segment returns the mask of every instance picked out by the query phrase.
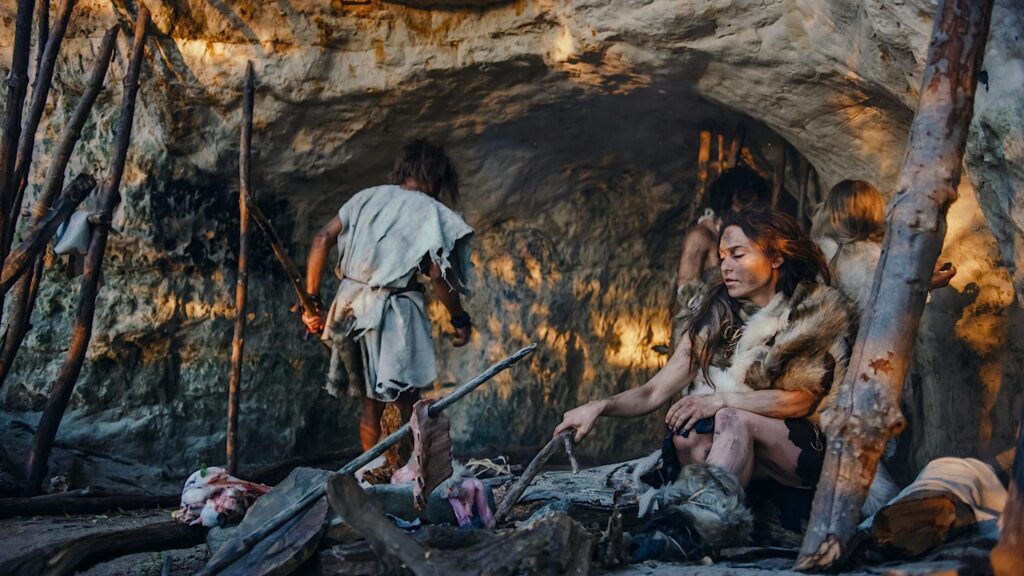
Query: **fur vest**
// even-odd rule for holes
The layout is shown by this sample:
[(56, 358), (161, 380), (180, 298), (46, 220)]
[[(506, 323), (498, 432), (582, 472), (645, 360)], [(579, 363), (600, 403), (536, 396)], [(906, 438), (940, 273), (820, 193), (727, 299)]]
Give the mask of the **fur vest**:
[(857, 327), (858, 314), (852, 302), (840, 290), (818, 283), (804, 283), (797, 287), (790, 299), (781, 292), (777, 293), (768, 305), (747, 316), (733, 353), (722, 365), (709, 367), (710, 384), (699, 370), (689, 394), (708, 394), (715, 390), (738, 391), (773, 389), (806, 391), (822, 398), (844, 377)]

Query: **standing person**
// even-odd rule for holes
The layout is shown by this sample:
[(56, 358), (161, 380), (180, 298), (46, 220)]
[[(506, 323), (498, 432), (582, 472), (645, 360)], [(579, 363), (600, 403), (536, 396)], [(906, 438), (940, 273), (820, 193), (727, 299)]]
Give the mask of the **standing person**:
[(431, 326), (425, 307), (424, 290), (417, 276), (427, 274), (433, 292), (449, 311), (455, 334), (453, 345), (459, 347), (468, 343), (472, 328), (470, 317), (461, 306), (460, 291), (465, 291), (470, 270), (468, 240), (474, 232), (461, 217), (439, 201), (443, 197), (453, 204), (459, 199), (458, 174), (442, 148), (419, 138), (407, 144), (396, 160), (389, 184), (361, 190), (340, 208), (337, 214), (316, 234), (308, 256), (306, 289), (309, 294), (318, 295), (322, 275), (331, 246), (336, 243), (339, 250), (338, 271), (343, 279), (325, 317), (302, 315), (307, 329), (330, 343), (333, 348), (328, 390), (342, 378), (339, 367), (350, 338), (358, 345), (363, 367), (363, 405), (359, 434), (364, 451), (372, 447), (380, 439), (380, 418), (387, 403), (395, 402), (405, 422), (422, 389), (432, 384), (437, 377)]
[(766, 181), (748, 167), (738, 166), (724, 171), (709, 187), (709, 207), (684, 237), (676, 281), (676, 300), (677, 312), (673, 319), (672, 336), (673, 347), (677, 345), (686, 323), (705, 288), (719, 279), (718, 237), (723, 216), (731, 212), (736, 212), (747, 206), (765, 205), (769, 198), (769, 189)]
[[(812, 236), (828, 259), (834, 275), (835, 285), (856, 303), (859, 310), (863, 310), (868, 301), (875, 273), (881, 254), (885, 222), (885, 202), (881, 193), (868, 182), (857, 180), (846, 180), (836, 185), (829, 191), (819, 213), (815, 218), (815, 225)], [(930, 282), (930, 290), (947, 286), (958, 270), (951, 263), (936, 268)]]

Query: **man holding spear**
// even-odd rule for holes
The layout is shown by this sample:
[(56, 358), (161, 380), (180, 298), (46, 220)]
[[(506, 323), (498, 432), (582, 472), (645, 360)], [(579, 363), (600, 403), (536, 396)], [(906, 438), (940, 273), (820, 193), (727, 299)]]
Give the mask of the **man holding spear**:
[(403, 421), (407, 421), (421, 389), (432, 384), (437, 376), (430, 322), (426, 312), (423, 288), (416, 277), (422, 272), (428, 275), (433, 291), (450, 313), (455, 335), (453, 345), (457, 347), (467, 344), (472, 327), (469, 315), (462, 309), (459, 293), (466, 290), (469, 267), (467, 242), (473, 231), (460, 216), (438, 200), (446, 196), (452, 204), (458, 200), (458, 175), (443, 148), (418, 138), (407, 144), (396, 161), (389, 185), (368, 188), (354, 195), (315, 236), (307, 262), (306, 292), (317, 296), (331, 244), (338, 243), (341, 285), (326, 315), (303, 313), (303, 322), (310, 331), (333, 345), (328, 390), (334, 391), (341, 377), (340, 362), (351, 337), (358, 345), (363, 366), (363, 410), (360, 423), (360, 438), (364, 451), (375, 445), (381, 435), (380, 422), (386, 403), (397, 402)]

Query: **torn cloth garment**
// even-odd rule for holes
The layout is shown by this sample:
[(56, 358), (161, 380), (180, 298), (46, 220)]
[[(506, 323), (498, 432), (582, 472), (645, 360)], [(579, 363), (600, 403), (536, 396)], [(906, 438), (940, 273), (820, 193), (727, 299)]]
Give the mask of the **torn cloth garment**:
[[(467, 291), (471, 272), (467, 242), (473, 231), (459, 215), (428, 195), (392, 185), (364, 189), (343, 205), (337, 214), (343, 226), (338, 238), (340, 286), (328, 312), (323, 338), (340, 345), (339, 339), (352, 337), (359, 343), (363, 356), (366, 395), (381, 401), (393, 401), (406, 390), (428, 386), (437, 376), (430, 325), (422, 293), (409, 289), (425, 257), (429, 257), (455, 289)], [(343, 373), (335, 351), (332, 355), (330, 380), (338, 380)]]

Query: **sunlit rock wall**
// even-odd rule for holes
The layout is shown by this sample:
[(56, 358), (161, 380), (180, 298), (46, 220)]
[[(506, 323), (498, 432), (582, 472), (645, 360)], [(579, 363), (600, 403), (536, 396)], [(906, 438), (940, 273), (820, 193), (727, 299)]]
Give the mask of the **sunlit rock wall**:
[[(237, 144), (242, 77), (247, 59), (254, 62), (258, 79), (254, 136), (256, 194), (300, 261), (313, 232), (354, 192), (382, 181), (401, 142), (420, 134), (444, 141), (463, 174), (462, 210), (477, 232), (478, 287), (467, 303), (478, 329), (471, 345), (454, 351), (442, 336), (447, 315), (433, 303), (443, 384), (462, 381), (527, 342), (540, 342), (538, 354), (453, 410), (453, 433), (459, 449), (531, 446), (541, 442), (566, 408), (644, 382), (664, 361), (650, 347), (668, 340), (668, 309), (685, 208), (694, 190), (698, 132), (705, 128), (730, 135), (744, 122), (752, 155), (768, 170), (786, 141), (816, 168), (822, 190), (844, 178), (866, 178), (885, 188), (894, 184), (913, 111), (934, 8), (932, 2), (832, 1), (553, 1), (467, 2), (465, 7), (423, 8), (424, 2), (196, 2), (149, 2), (154, 21), (117, 225), (122, 234), (110, 244), (92, 348), (61, 435), (64, 440), (179, 469), (221, 459), (237, 231)], [(907, 441), (910, 467), (944, 453), (987, 453), (1009, 443), (1020, 395), (1021, 351), (1005, 345), (1020, 324), (1004, 259), (1018, 261), (1007, 203), (982, 201), (999, 234), (990, 233), (972, 188), (1019, 191), (1020, 115), (1001, 115), (1002, 145), (973, 132), (972, 149), (1001, 151), (1000, 162), (968, 160), (970, 176), (952, 213), (945, 257), (961, 268), (951, 288), (935, 293), (924, 324), (911, 396), (920, 431)], [(294, 298), (259, 233), (253, 264), (242, 418), (242, 461), (261, 462), (355, 444), (357, 404), (334, 400), (319, 389), (325, 360), (316, 344), (300, 340), (298, 320), (287, 312)], [(9, 410), (38, 411), (65, 349), (78, 287), (51, 266), (29, 340), (2, 394)], [(129, 25), (137, 4), (87, 0), (76, 9), (39, 142), (33, 182), (42, 181), (49, 150), (76, 101), (104, 28)], [(110, 77), (69, 170), (104, 173), (116, 117), (128, 43), (123, 34)], [(660, 427), (658, 416), (627, 422), (604, 422), (584, 446), (587, 455), (605, 460), (652, 448)], [(989, 78), (1020, 61), (1013, 34), (998, 32), (990, 49)], [(10, 61), (15, 2), (0, 4), (0, 67)], [(1005, 75), (990, 104), (993, 110), (1019, 95), (1020, 76)], [(998, 0), (1003, 15), (1021, 3)], [(997, 31), (1010, 20), (996, 17)]]

